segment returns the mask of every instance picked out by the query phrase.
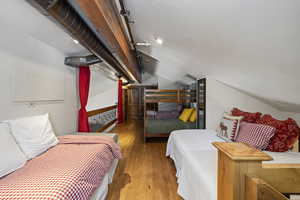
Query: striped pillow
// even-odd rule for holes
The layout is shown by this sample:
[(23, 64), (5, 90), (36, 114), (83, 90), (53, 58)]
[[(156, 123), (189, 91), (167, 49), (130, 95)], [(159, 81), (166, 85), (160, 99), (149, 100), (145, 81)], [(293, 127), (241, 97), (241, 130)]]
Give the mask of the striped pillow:
[(243, 122), (240, 124), (239, 131), (238, 136), (237, 136), (235, 141), (238, 142), (245, 143), (257, 149), (262, 150), (266, 149), (268, 146), (270, 139), (274, 136), (276, 129), (273, 127), (265, 125), (259, 124), (249, 123)]

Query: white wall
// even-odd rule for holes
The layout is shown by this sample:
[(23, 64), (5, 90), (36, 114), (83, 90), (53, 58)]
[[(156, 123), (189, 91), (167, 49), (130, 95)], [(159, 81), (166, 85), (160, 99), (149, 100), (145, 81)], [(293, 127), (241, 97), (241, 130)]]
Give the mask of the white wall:
[(159, 76), (158, 79), (158, 85), (159, 89), (178, 89), (179, 86), (175, 84), (175, 81), (170, 81), (172, 80), (166, 79), (164, 78)]
[[(293, 113), (283, 112), (257, 99), (239, 91), (239, 90), (229, 87), (229, 86), (211, 78), (207, 78), (207, 106), (206, 123), (207, 129), (211, 129), (216, 130), (217, 127), (224, 112), (229, 112), (234, 106), (242, 110), (252, 112), (260, 112), (263, 114), (270, 114), (277, 119), (284, 120), (290, 117), (296, 120), (300, 126), (300, 113)], [(298, 142), (294, 147), (293, 151), (298, 151)]]
[(109, 106), (114, 105), (117, 103), (118, 93), (117, 89), (118, 85), (117, 81), (114, 81), (109, 79), (103, 75), (98, 71), (94, 70), (91, 70), (91, 79), (89, 97), (87, 108), (88, 112), (89, 111)]
[(285, 114), (276, 109), (271, 106), (264, 103), (257, 99), (239, 91), (239, 90), (230, 87), (216, 80), (211, 78), (207, 78), (207, 101), (206, 99), (207, 105), (207, 120), (206, 125), (208, 129), (213, 129), (215, 130), (224, 112), (229, 112), (234, 106), (242, 110), (252, 112), (260, 112), (264, 114), (270, 114), (279, 119), (285, 119)]
[[(0, 120), (4, 120), (46, 113), (49, 112), (55, 131), (59, 135), (76, 131), (77, 125), (77, 112), (78, 108), (76, 80), (77, 71), (64, 65), (63, 62), (65, 57), (63, 53), (45, 43), (30, 36), (6, 27), (1, 30), (0, 45), (0, 89), (1, 93), (0, 104)], [(58, 87), (57, 84), (47, 85), (47, 88), (51, 88), (51, 90), (59, 90), (64, 93), (64, 100), (57, 102), (50, 102), (36, 103), (33, 105), (29, 105), (29, 103), (16, 103), (12, 101), (12, 83), (13, 69), (16, 67), (29, 71), (35, 68), (45, 72), (50, 71), (55, 73), (48, 73), (51, 74), (58, 74), (64, 78), (64, 83)], [(45, 83), (42, 81), (35, 84), (33, 88), (40, 90), (44, 88)], [(48, 90), (43, 92), (52, 92)], [(23, 66), (25, 62), (27, 66)]]
[(158, 88), (161, 89), (178, 89), (179, 86), (176, 84), (174, 80), (170, 80), (165, 78), (158, 75), (153, 75), (146, 72), (145, 72), (141, 75), (143, 75), (143, 80), (142, 84), (147, 85), (158, 85)]
[(289, 112), (285, 112), (283, 113), (286, 117), (287, 119), (289, 117), (294, 119), (298, 124), (300, 127), (300, 113), (293, 113)]

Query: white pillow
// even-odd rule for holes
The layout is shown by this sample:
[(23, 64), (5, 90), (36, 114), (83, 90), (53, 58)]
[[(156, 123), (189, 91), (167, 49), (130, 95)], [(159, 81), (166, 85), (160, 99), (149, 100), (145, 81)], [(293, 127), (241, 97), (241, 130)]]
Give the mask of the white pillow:
[(20, 168), (25, 164), (27, 160), (26, 157), (17, 144), (13, 136), (10, 132), (10, 129), (8, 123), (2, 123), (0, 122), (0, 172), (0, 177), (4, 176)]
[(58, 143), (58, 140), (54, 133), (52, 129), (51, 122), (50, 122), (48, 114), (43, 115), (24, 118), (13, 120), (8, 121), (11, 127), (12, 134), (13, 134), (17, 142), (28, 159), (31, 159), (39, 155)]
[(232, 115), (225, 113), (224, 113), (223, 117), (220, 122), (218, 129), (218, 134), (216, 135), (228, 142), (233, 141), (234, 141), (238, 133), (239, 129), (240, 121), (241, 121), (243, 117), (230, 116)]

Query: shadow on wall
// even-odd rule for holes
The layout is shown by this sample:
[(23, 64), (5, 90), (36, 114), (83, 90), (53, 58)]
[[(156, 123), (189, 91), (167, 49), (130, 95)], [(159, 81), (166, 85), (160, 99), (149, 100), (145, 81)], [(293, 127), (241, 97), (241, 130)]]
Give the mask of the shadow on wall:
[(157, 68), (159, 61), (153, 57), (150, 56), (142, 51), (138, 51), (140, 58), (140, 62), (142, 69), (143, 72), (146, 72), (154, 76), (156, 74)]
[(291, 103), (282, 101), (274, 100), (259, 96), (256, 95), (250, 92), (248, 92), (244, 90), (231, 86), (223, 82), (219, 81), (217, 81), (221, 83), (222, 84), (226, 85), (226, 86), (239, 91), (240, 92), (244, 94), (257, 99), (264, 103), (274, 107), (275, 108), (282, 112), (299, 113), (300, 115), (300, 104)]

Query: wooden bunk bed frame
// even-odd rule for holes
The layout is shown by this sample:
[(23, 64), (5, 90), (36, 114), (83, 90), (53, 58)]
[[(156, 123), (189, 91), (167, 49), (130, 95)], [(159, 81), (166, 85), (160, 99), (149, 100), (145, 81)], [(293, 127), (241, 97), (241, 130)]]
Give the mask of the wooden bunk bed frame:
[(147, 120), (147, 110), (149, 110), (149, 108), (153, 111), (157, 111), (159, 102), (160, 103), (178, 103), (176, 104), (192, 103), (196, 102), (196, 91), (194, 90), (181, 90), (153, 89), (145, 89), (144, 92), (144, 140), (146, 141), (147, 138), (160, 137), (168, 137), (170, 133), (158, 133), (154, 134), (148, 133), (146, 132)]
[(288, 198), (282, 194), (300, 194), (300, 164), (266, 164), (261, 161), (269, 161), (274, 159), (262, 151), (260, 151), (241, 143), (234, 143), (216, 142), (212, 144), (218, 149), (218, 190), (217, 188), (218, 196), (218, 200), (288, 200)]

